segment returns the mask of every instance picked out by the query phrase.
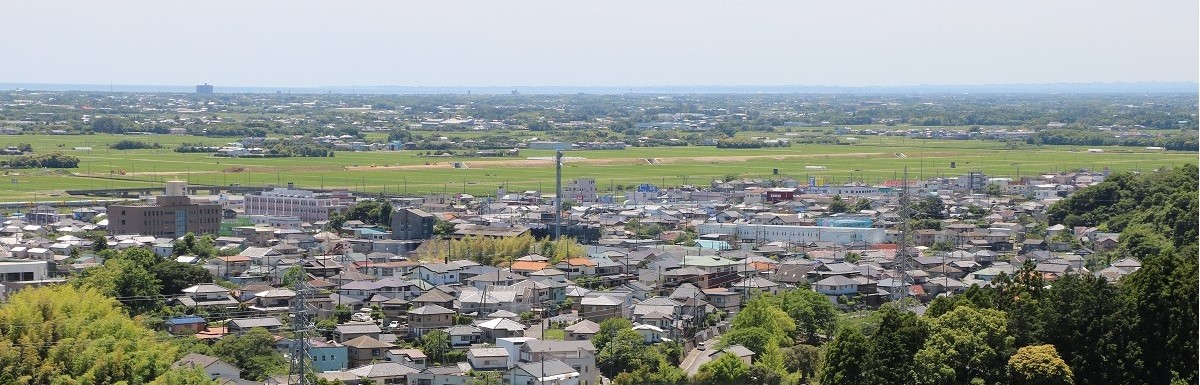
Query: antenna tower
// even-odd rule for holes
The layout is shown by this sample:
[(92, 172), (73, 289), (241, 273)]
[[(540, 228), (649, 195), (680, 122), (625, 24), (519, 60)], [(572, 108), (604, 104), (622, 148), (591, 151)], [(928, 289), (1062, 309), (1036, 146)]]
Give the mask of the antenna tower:
[[(308, 315), (305, 298), (306, 283), (302, 277), (295, 285), (296, 295), (294, 299), (292, 312), (293, 342), (293, 353), (290, 360), (288, 384), (312, 385), (307, 376), (307, 362), (309, 355), (307, 347)], [(292, 376), (296, 376), (294, 382)]]
[(561, 234), (561, 215), (562, 211), (561, 207), (562, 203), (562, 186), (561, 182), (562, 172), (561, 168), (562, 164), (563, 154), (562, 150), (557, 150), (555, 155), (556, 173), (556, 193), (554, 201), (555, 222), (554, 239), (558, 239)]

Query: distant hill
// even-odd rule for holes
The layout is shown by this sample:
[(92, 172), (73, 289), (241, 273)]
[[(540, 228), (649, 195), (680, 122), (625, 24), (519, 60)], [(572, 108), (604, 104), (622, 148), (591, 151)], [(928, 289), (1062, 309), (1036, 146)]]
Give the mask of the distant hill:
[[(623, 87), (615, 86), (441, 86), (431, 87), (387, 85), (365, 86), (273, 87), (247, 87), (215, 85), (215, 93), (295, 93), (300, 94), (323, 93), (354, 94), (493, 94), (506, 94), (514, 92), (525, 94), (574, 94), (578, 93), (601, 94), (641, 93), (660, 94), (772, 93), (830, 93), (877, 94), (966, 93), (1197, 93), (1200, 85), (1193, 82), (1136, 82), (1104, 83), (1095, 82), (1091, 83), (1055, 83), (1033, 84), (877, 86), (753, 85), (675, 85)], [(0, 83), (0, 90), (88, 91), (194, 93), (194, 85), (54, 84), (50, 83)]]

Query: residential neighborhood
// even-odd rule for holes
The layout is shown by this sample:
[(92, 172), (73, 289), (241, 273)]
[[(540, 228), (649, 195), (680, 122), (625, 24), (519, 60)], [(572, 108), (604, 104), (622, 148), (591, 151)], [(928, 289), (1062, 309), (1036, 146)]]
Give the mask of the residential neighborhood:
[[(1121, 235), (1092, 227), (1046, 226), (1047, 207), (1076, 191), (1106, 180), (1106, 170), (991, 179), (981, 173), (925, 180), (891, 181), (878, 185), (822, 185), (785, 178), (715, 180), (700, 186), (643, 186), (622, 202), (596, 192), (592, 178), (571, 181), (573, 199), (556, 225), (552, 199), (536, 191), (517, 194), (499, 190), (492, 196), (441, 195), (383, 198), (391, 220), (346, 217), (362, 204), (378, 205), (381, 197), (357, 196), (347, 191), (315, 192), (294, 185), (242, 196), (189, 196), (181, 182), (169, 182), (168, 195), (148, 196), (129, 204), (79, 208), (64, 216), (44, 207), (6, 217), (0, 232), (0, 294), (64, 282), (104, 263), (102, 250), (147, 249), (159, 257), (204, 270), (212, 282), (196, 282), (160, 299), (172, 311), (163, 318), (162, 332), (211, 344), (260, 329), (275, 336), (278, 352), (287, 357), (304, 351), (317, 378), (349, 384), (463, 384), (487, 372), (510, 384), (601, 384), (609, 382), (598, 368), (599, 349), (592, 342), (607, 319), (629, 319), (641, 345), (677, 347), (679, 369), (692, 376), (706, 363), (727, 352), (752, 365), (756, 354), (742, 345), (722, 346), (718, 343), (744, 305), (758, 295), (811, 290), (841, 312), (872, 309), (897, 300), (911, 301), (918, 315), (932, 300), (991, 285), (996, 278), (1028, 271), (1050, 284), (1067, 275), (1096, 275), (1114, 283), (1142, 267), (1137, 260), (1112, 256)], [(231, 383), (249, 383), (231, 363), (195, 352), (174, 363)], [(115, 225), (133, 222), (158, 225), (157, 213), (188, 212), (188, 223), (209, 223), (213, 226), (141, 234)], [(558, 229), (580, 243), (498, 255), (501, 243), (524, 243)], [(303, 312), (315, 323), (296, 325), (297, 312)], [(428, 351), (432, 339), (444, 340), (444, 350)], [(269, 377), (265, 383), (286, 383), (286, 378)], [(303, 340), (291, 340), (301, 329), (307, 334)]]

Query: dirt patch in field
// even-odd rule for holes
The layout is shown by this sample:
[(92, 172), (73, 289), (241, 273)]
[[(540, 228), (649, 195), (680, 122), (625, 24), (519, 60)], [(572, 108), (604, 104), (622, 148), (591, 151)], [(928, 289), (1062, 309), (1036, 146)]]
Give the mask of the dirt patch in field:
[(797, 158), (817, 158), (840, 157), (863, 157), (889, 155), (885, 153), (838, 153), (834, 154), (800, 154), (778, 155), (760, 155), (738, 156), (717, 156), (695, 157), (673, 157), (659, 158), (660, 163), (667, 164), (687, 162), (688, 163), (700, 162), (711, 163), (721, 163), (744, 162), (756, 159), (770, 159), (780, 161)]
[(423, 170), (432, 169), (453, 168), (453, 162), (431, 162), (430, 164), (408, 165), (378, 166), (347, 166), (343, 168), (348, 171), (360, 171), (383, 170)]

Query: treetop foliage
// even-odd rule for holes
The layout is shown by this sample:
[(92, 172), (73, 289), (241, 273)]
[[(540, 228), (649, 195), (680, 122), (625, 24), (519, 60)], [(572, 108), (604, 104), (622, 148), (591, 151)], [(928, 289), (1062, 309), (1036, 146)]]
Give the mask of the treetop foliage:
[(0, 309), (0, 384), (84, 384), (149, 383), (161, 377), (176, 378), (187, 377), (182, 373), (173, 373), (169, 366), (178, 358), (176, 348), (124, 314), (118, 302), (91, 288), (77, 289), (69, 284), (51, 287), (31, 288), (17, 292)]

